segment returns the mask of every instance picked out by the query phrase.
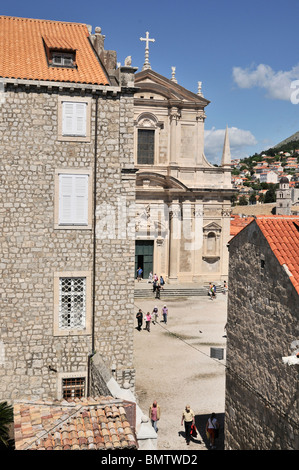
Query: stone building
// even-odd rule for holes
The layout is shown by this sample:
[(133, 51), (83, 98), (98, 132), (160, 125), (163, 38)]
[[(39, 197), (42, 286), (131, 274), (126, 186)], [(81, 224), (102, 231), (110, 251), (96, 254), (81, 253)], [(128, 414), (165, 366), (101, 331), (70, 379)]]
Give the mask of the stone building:
[(151, 271), (164, 277), (169, 283), (190, 282), (202, 283), (217, 280), (226, 279), (228, 268), (228, 254), (226, 245), (229, 239), (231, 199), (233, 192), (231, 184), (231, 163), (228, 132), (226, 134), (221, 166), (212, 165), (207, 160), (204, 153), (204, 134), (205, 108), (210, 102), (202, 96), (200, 83), (197, 95), (177, 84), (174, 67), (171, 80), (150, 69), (147, 47), (144, 68), (135, 75), (135, 84), (138, 89), (134, 99), (134, 159), (136, 170), (136, 238), (135, 271), (141, 266), (145, 279)]
[(133, 144), (134, 69), (128, 65), (116, 69), (116, 53), (104, 50), (103, 37), (98, 27), (93, 35), (88, 26), (81, 24), (0, 16), (0, 85), (1, 177), (0, 195), (1, 232), (0, 237), (1, 255), (0, 400), (12, 400), (20, 398), (47, 399), (73, 398), (87, 395), (92, 387), (90, 370), (93, 354), (97, 353), (105, 366), (120, 384), (127, 382), (134, 388), (133, 345), (133, 286), (126, 281), (134, 271), (134, 239), (118, 231), (111, 237), (104, 217), (107, 201), (117, 206), (119, 200), (126, 201), (128, 207), (135, 202), (135, 182)]
[(283, 176), (279, 181), (279, 186), (277, 190), (276, 191), (276, 214), (279, 215), (291, 215), (291, 208), (292, 204), (291, 191), (289, 184), (289, 179), (285, 176)]
[(227, 321), (227, 358), (225, 416), (225, 445), (227, 450), (299, 450), (299, 399), (298, 395), (299, 347), (299, 217), (271, 215), (256, 217), (230, 241), (228, 316)]

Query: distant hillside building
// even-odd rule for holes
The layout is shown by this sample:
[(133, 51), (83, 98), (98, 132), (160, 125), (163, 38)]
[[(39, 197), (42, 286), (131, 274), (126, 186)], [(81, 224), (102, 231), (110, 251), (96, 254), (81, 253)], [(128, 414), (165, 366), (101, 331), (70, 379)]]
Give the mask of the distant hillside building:
[(299, 416), (298, 393), (299, 341), (299, 216), (257, 216), (229, 242), (230, 261), (229, 266), (229, 287), (227, 329), (227, 361), (225, 411), (225, 445), (227, 450), (299, 450)]

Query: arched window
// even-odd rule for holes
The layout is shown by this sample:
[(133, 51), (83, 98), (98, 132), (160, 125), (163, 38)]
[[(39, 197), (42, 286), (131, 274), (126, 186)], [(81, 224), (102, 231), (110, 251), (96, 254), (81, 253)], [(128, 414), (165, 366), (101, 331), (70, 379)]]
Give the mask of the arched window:
[(158, 146), (159, 132), (160, 129), (164, 124), (159, 122), (157, 118), (154, 114), (146, 112), (141, 114), (138, 118), (135, 123), (135, 127), (136, 131), (135, 136), (137, 142), (136, 144), (137, 164), (142, 165), (154, 165), (157, 158), (156, 155)]

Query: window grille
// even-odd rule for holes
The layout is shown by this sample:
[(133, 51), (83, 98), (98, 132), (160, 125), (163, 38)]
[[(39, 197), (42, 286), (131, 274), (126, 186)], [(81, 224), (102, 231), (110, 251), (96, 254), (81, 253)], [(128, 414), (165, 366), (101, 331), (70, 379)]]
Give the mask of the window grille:
[(74, 378), (66, 378), (62, 379), (62, 389), (63, 397), (64, 399), (68, 399), (81, 398), (85, 396), (85, 378), (83, 377), (76, 377)]
[(62, 277), (59, 282), (60, 294), (59, 298), (60, 302), (59, 307), (59, 329), (76, 329), (85, 327), (86, 317), (86, 278), (76, 277), (70, 278)]
[(138, 139), (137, 160), (138, 164), (154, 164), (154, 149), (155, 131), (147, 129), (138, 129)]

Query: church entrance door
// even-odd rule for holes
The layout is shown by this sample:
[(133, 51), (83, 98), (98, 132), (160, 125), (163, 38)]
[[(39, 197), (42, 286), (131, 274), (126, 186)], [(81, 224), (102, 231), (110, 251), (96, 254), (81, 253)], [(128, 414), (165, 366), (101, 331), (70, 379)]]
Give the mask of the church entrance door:
[(137, 269), (141, 268), (143, 271), (143, 279), (148, 279), (149, 273), (153, 271), (153, 259), (154, 241), (150, 240), (136, 240), (135, 245), (135, 279), (137, 276)]

